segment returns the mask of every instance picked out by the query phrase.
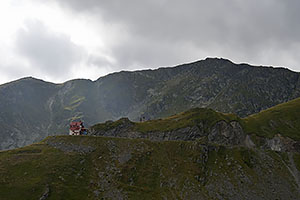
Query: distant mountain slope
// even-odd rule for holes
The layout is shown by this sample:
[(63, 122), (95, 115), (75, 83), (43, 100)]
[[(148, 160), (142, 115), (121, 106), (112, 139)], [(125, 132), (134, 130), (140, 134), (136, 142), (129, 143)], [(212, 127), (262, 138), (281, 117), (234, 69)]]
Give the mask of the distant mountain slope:
[(27, 145), (29, 141), (35, 141), (40, 139), (45, 136), (51, 122), (51, 115), (46, 102), (59, 90), (59, 86), (39, 80), (30, 78), (25, 78), (6, 84), (0, 86), (0, 138), (1, 136), (0, 145), (1, 149)]
[(223, 112), (231, 112), (243, 117), (260, 111), (290, 100), (300, 96), (300, 83), (299, 74), (283, 68), (255, 67), (245, 64), (236, 65), (228, 60), (208, 58), (200, 61), (171, 68), (162, 68), (155, 70), (149, 70), (115, 73), (102, 77), (95, 81), (85, 80), (73, 80), (60, 84), (54, 84), (31, 78), (27, 78), (5, 84), (0, 86), (0, 136), (4, 139), (0, 141), (0, 149), (5, 149), (19, 147), (39, 140), (49, 135), (66, 134), (69, 121), (73, 119), (82, 119), (88, 126), (111, 119), (115, 120), (121, 117), (128, 117), (132, 120), (138, 120), (141, 116), (152, 119), (164, 117), (184, 111), (194, 107), (207, 107)]

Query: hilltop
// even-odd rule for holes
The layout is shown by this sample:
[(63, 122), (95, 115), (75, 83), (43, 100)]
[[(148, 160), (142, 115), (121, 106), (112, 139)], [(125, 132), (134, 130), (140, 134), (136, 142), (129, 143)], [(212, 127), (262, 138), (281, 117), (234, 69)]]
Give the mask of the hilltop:
[(81, 79), (73, 80), (60, 84), (55, 84), (36, 79), (30, 77), (5, 84), (0, 86), (0, 138), (0, 149), (9, 149), (24, 146), (40, 140), (50, 135), (67, 134), (68, 125), (72, 119), (81, 119), (88, 126), (109, 120), (116, 120), (122, 117), (126, 117), (133, 121), (138, 121), (141, 116), (147, 119), (158, 119), (179, 113), (196, 107), (211, 108), (220, 112), (234, 113), (241, 117), (256, 113), (281, 103), (300, 97), (300, 84), (299, 73), (282, 68), (252, 66), (245, 64), (236, 64), (226, 59), (208, 58), (207, 59), (187, 64), (153, 70), (145, 70), (129, 72), (123, 71), (102, 77), (95, 81)]

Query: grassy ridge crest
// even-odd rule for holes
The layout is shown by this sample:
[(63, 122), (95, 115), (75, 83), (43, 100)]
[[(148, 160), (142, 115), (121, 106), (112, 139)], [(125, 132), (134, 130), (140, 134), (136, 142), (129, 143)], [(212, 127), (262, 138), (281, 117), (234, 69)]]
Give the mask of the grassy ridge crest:
[(164, 132), (176, 130), (182, 128), (202, 125), (205, 131), (209, 131), (217, 122), (222, 121), (230, 122), (233, 121), (238, 121), (243, 128), (245, 133), (250, 134), (255, 134), (262, 137), (271, 138), (278, 134), (296, 140), (300, 140), (300, 98), (298, 98), (293, 100), (273, 107), (256, 114), (251, 115), (245, 118), (241, 118), (234, 114), (229, 114), (218, 112), (208, 108), (194, 108), (166, 118), (141, 122), (131, 122), (126, 118), (122, 118), (114, 122), (110, 121), (103, 123), (97, 124), (91, 127), (92, 129), (106, 131), (117, 127), (125, 122), (130, 123), (132, 130), (144, 133), (147, 132), (153, 132), (157, 131)]
[(256, 114), (251, 115), (243, 119), (245, 123), (245, 131), (248, 133), (256, 133), (257, 135), (270, 138), (277, 134), (297, 140), (300, 140), (300, 98), (297, 98), (288, 102), (280, 104)]

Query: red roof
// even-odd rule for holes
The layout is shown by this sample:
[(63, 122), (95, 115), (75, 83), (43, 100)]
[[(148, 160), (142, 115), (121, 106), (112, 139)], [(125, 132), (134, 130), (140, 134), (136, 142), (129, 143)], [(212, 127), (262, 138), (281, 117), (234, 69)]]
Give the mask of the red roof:
[(71, 122), (70, 125), (79, 126), (83, 124), (84, 123), (80, 121), (78, 122)]
[(74, 131), (75, 130), (79, 130), (79, 129), (84, 127), (83, 124), (84, 123), (80, 121), (78, 122), (71, 122), (70, 125), (70, 130)]

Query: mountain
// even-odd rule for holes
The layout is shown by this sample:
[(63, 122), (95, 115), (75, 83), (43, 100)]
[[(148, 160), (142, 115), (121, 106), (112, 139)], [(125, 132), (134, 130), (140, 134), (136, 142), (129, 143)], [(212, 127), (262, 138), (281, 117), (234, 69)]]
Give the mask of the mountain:
[(108, 121), (104, 123), (100, 123), (90, 127), (90, 131), (89, 135), (96, 136), (142, 139), (148, 139), (156, 141), (171, 141), (175, 140), (190, 141), (202, 140), (219, 145), (230, 146), (242, 145), (250, 148), (255, 147), (280, 151), (291, 151), (300, 153), (300, 120), (299, 116), (300, 110), (300, 98), (275, 106), (271, 108), (249, 116), (245, 118), (241, 118), (234, 114), (228, 114), (217, 112), (211, 109), (203, 108), (195, 108), (185, 112), (162, 119), (139, 122), (132, 122), (127, 118), (123, 118), (117, 121)]
[(32, 78), (25, 78), (9, 83), (0, 86), (0, 121), (1, 135), (0, 149), (9, 149), (23, 146), (40, 140), (50, 135), (67, 134), (68, 125), (71, 120), (81, 119), (88, 126), (109, 120), (115, 120), (121, 117), (127, 117), (135, 122), (142, 117), (149, 119), (157, 119), (178, 113), (196, 107), (204, 107), (227, 113), (234, 113), (242, 117), (250, 115), (300, 96), (300, 84), (299, 73), (282, 68), (261, 67), (244, 64), (235, 64), (226, 59), (208, 58), (207, 59), (188, 64), (154, 70), (147, 70), (128, 72), (123, 71), (102, 77), (95, 81), (80, 79), (68, 81), (62, 84), (55, 84)]
[[(141, 122), (133, 122), (126, 118), (115, 121), (110, 121), (92, 126), (90, 136), (52, 136), (40, 142), (22, 148), (6, 151), (0, 151), (0, 199), (128, 199), (231, 199), (235, 200), (243, 199), (247, 200), (258, 199), (300, 199), (300, 140), (299, 117), (294, 114), (299, 113), (300, 103), (299, 98), (242, 119), (234, 114), (224, 114), (208, 108), (196, 108), (165, 118)], [(273, 126), (279, 123), (284, 127)]]

